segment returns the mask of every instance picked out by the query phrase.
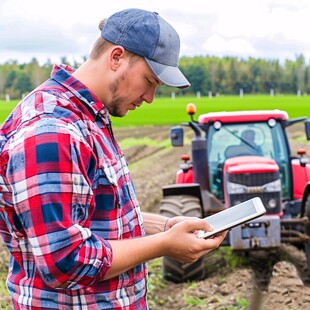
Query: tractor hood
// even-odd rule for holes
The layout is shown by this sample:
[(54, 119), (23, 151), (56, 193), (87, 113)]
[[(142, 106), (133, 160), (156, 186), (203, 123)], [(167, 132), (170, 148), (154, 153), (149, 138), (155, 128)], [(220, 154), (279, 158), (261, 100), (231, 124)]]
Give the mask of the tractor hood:
[(279, 169), (278, 164), (272, 159), (263, 157), (255, 156), (237, 156), (239, 157), (230, 158), (225, 161), (224, 168), (224, 173), (235, 174), (260, 173), (273, 172), (277, 172)]

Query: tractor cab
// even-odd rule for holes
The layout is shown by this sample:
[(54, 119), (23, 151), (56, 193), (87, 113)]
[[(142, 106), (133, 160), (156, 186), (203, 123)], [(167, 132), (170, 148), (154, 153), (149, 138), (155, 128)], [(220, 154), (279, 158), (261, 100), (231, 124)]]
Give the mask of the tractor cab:
[[(223, 171), (229, 173), (234, 166), (234, 175), (239, 175), (235, 188), (235, 192), (247, 193), (250, 191), (254, 194), (261, 192), (267, 192), (276, 190), (280, 192), (280, 185), (282, 188), (282, 199), (288, 199), (291, 194), (291, 171), (289, 162), (290, 160), (290, 152), (286, 137), (282, 128), (281, 122), (271, 115), (268, 119), (258, 119), (250, 122), (247, 120), (234, 122), (230, 121), (229, 123), (219, 117), (217, 121), (207, 126), (206, 137), (207, 144), (210, 182), (210, 191), (218, 198), (224, 201), (225, 189), (223, 185), (224, 177)], [(250, 174), (256, 174), (260, 180), (252, 181), (253, 183), (249, 183), (245, 180), (241, 182), (241, 176), (250, 178)], [(273, 172), (279, 175), (279, 179), (275, 178), (270, 171), (271, 165)], [(232, 162), (231, 158), (238, 158)], [(230, 191), (233, 189), (229, 186)], [(280, 202), (278, 201), (278, 209)], [(236, 172), (240, 169), (239, 173)]]

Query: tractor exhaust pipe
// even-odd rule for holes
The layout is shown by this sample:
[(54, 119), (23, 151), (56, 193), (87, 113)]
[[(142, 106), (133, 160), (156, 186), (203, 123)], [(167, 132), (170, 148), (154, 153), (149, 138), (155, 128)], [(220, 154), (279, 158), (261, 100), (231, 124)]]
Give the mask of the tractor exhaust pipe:
[(193, 164), (194, 178), (194, 182), (200, 184), (202, 190), (206, 190), (210, 192), (209, 170), (208, 161), (207, 146), (207, 142), (205, 138), (200, 136), (196, 136), (196, 137), (192, 139), (192, 158)]

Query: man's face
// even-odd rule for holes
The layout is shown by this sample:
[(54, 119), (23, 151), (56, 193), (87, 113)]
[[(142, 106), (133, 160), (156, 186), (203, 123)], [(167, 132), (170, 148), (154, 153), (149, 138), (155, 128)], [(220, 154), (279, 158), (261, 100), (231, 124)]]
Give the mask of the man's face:
[(148, 103), (152, 103), (157, 88), (161, 83), (153, 73), (143, 58), (138, 58), (131, 62), (129, 61), (126, 70), (113, 82), (109, 85), (112, 96), (112, 100), (108, 103), (105, 104), (111, 115), (119, 117), (125, 116), (129, 110), (134, 110), (142, 105), (143, 101)]

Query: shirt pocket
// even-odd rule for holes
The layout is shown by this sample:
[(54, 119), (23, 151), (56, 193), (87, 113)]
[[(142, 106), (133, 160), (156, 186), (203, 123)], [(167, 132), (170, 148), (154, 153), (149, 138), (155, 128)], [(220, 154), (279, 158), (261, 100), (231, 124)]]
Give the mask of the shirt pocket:
[(118, 181), (117, 168), (118, 162), (115, 160), (100, 159), (98, 170), (97, 170), (93, 188), (95, 205), (95, 210), (92, 215), (91, 230), (103, 239), (120, 239), (123, 232), (121, 216), (122, 210), (120, 200), (120, 191), (118, 187)]
[(110, 159), (105, 158), (99, 160), (99, 166), (95, 180), (94, 185), (94, 189), (96, 206), (95, 210), (109, 211), (114, 209), (120, 207), (120, 203), (118, 185), (118, 164), (117, 159), (110, 160)]

